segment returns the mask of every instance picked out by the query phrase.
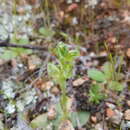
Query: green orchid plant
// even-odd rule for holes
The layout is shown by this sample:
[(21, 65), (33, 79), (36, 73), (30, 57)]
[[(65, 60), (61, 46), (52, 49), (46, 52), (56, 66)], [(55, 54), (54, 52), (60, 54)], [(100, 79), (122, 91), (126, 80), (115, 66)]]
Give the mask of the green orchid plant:
[[(105, 85), (107, 87), (105, 88), (110, 90), (119, 92), (123, 90), (124, 88), (124, 84), (121, 82), (119, 81), (123, 78), (123, 74), (115, 71), (116, 70), (111, 69), (114, 67), (112, 67), (112, 63), (108, 62), (104, 64), (102, 68), (102, 71), (101, 71), (97, 69), (89, 69), (88, 72), (88, 77), (89, 77), (96, 82), (93, 84), (92, 85), (89, 92), (90, 101), (95, 103), (97, 104), (101, 102), (99, 101), (105, 98), (105, 94), (102, 91), (104, 88)], [(114, 77), (113, 79), (114, 76), (112, 75), (116, 74), (116, 81)]]
[(73, 75), (74, 66), (76, 57), (79, 56), (79, 52), (78, 49), (69, 49), (69, 47), (65, 44), (62, 42), (60, 42), (53, 51), (57, 59), (57, 63), (53, 62), (48, 63), (47, 68), (48, 74), (50, 78), (54, 81), (54, 83), (59, 85), (61, 90), (61, 92), (60, 103), (55, 104), (56, 112), (57, 112), (56, 117), (54, 120), (48, 120), (47, 113), (44, 113), (44, 114), (37, 117), (31, 121), (31, 126), (34, 128), (45, 128), (50, 123), (52, 124), (52, 128), (55, 130), (60, 130), (63, 128), (60, 129), (60, 126), (65, 123), (66, 125), (66, 121), (70, 121), (70, 124), (74, 127), (78, 127), (79, 123), (82, 126), (86, 124), (86, 123), (89, 119), (90, 113), (85, 111), (72, 111), (70, 112), (71, 103), (70, 98), (67, 94), (67, 80), (71, 78)]
[(67, 102), (68, 98), (67, 93), (67, 79), (71, 78), (73, 76), (73, 72), (74, 62), (76, 57), (79, 56), (79, 51), (77, 49), (69, 50), (68, 46), (62, 42), (60, 42), (54, 50), (54, 52), (56, 56), (57, 60), (58, 58), (58, 62), (57, 64), (53, 63), (48, 63), (47, 69), (48, 73), (48, 75), (52, 78), (54, 82), (60, 86), (61, 92), (60, 104), (63, 111), (63, 119), (68, 119), (69, 117), (67, 107)]

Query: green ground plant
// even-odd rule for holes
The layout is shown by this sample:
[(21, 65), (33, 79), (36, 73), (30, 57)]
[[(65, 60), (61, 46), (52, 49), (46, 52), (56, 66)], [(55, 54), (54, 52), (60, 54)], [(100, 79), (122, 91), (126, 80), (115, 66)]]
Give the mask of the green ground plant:
[(100, 99), (101, 101), (105, 96), (106, 95), (102, 94), (100, 86), (100, 84), (93, 84), (91, 87), (90, 91), (89, 92), (89, 101), (95, 103), (96, 104), (100, 103)]
[(69, 117), (67, 109), (67, 97), (68, 99), (67, 92), (67, 87), (66, 89), (67, 85), (67, 79), (71, 78), (73, 74), (74, 61), (75, 59), (79, 54), (78, 50), (74, 49), (76, 50), (69, 50), (67, 46), (63, 43), (59, 43), (55, 50), (54, 51), (58, 60), (58, 64), (50, 63), (48, 63), (48, 75), (53, 79), (55, 83), (60, 85), (61, 91), (62, 93), (60, 101), (61, 107), (63, 111), (64, 116), (62, 117), (65, 119), (67, 119)]
[[(92, 102), (96, 103), (100, 103), (100, 100), (104, 99), (105, 96), (108, 96), (103, 94), (103, 89), (106, 89), (104, 88), (111, 90), (111, 91), (115, 91), (119, 92), (123, 90), (124, 88), (124, 86), (122, 82), (119, 81), (122, 79), (122, 74), (113, 70), (113, 64), (109, 62), (108, 62), (104, 64), (101, 71), (97, 69), (92, 69), (88, 70), (88, 76), (93, 80), (97, 82), (91, 86), (89, 94), (90, 99), (88, 99)], [(115, 77), (116, 75), (116, 79)]]
[(115, 55), (113, 56), (107, 43), (104, 43), (104, 45), (108, 55), (108, 58), (109, 62), (104, 63), (104, 64), (101, 69), (102, 70), (94, 69), (89, 69), (88, 71), (88, 75), (91, 79), (95, 81), (94, 85), (93, 83), (92, 85), (89, 92), (89, 101), (97, 104), (106, 97), (108, 96), (107, 94), (103, 93), (104, 89), (109, 89), (107, 90), (119, 92), (123, 90), (124, 89), (124, 85), (122, 81), (122, 80), (124, 76), (121, 72), (121, 69), (123, 61), (124, 56), (122, 55), (120, 56), (117, 51), (116, 53), (115, 51)]
[(60, 42), (53, 51), (57, 59), (57, 62), (55, 63), (52, 62), (48, 63), (47, 69), (49, 77), (54, 81), (54, 83), (59, 85), (61, 90), (60, 103), (55, 104), (55, 106), (57, 114), (55, 119), (50, 121), (47, 117), (47, 113), (44, 114), (37, 117), (33, 120), (32, 119), (31, 126), (34, 128), (43, 128), (47, 127), (51, 122), (52, 125), (54, 130), (58, 130), (59, 126), (65, 121), (68, 120), (72, 122), (73, 127), (78, 127), (79, 123), (81, 127), (83, 125), (88, 121), (90, 115), (88, 112), (84, 111), (73, 111), (72, 113), (72, 109), (70, 112), (71, 106), (70, 97), (68, 97), (67, 92), (67, 80), (73, 76), (73, 70), (75, 59), (78, 55), (79, 57), (79, 51), (76, 49), (74, 49), (70, 50), (67, 45), (62, 42)]
[(54, 35), (55, 35), (55, 32), (51, 29), (53, 28), (47, 27), (42, 27), (39, 29), (39, 33), (48, 41), (51, 41), (52, 40)]
[[(73, 127), (77, 127), (80, 121), (80, 125), (83, 125), (88, 121), (89, 117), (89, 113), (84, 111), (74, 112), (70, 112), (70, 108), (68, 108), (68, 104), (70, 104), (70, 99), (67, 94), (67, 79), (71, 78), (73, 75), (73, 70), (75, 59), (78, 55), (79, 57), (79, 51), (76, 49), (70, 50), (67, 45), (62, 42), (60, 42), (54, 50), (54, 53), (57, 59), (57, 63), (52, 63), (54, 62), (48, 63), (47, 69), (49, 77), (53, 79), (54, 83), (58, 84), (60, 86), (61, 92), (60, 103), (56, 104), (56, 108), (57, 114), (56, 119), (51, 121), (52, 124), (53, 122), (54, 128), (54, 129), (58, 129), (60, 123), (64, 122), (65, 120), (69, 120), (72, 122), (73, 126)], [(49, 122), (47, 119), (46, 113), (43, 117), (40, 117), (40, 121), (41, 119), (43, 120), (42, 123), (39, 123), (39, 117), (35, 119), (31, 122), (31, 124), (33, 127), (34, 128), (40, 127), (46, 126), (50, 123)], [(76, 119), (76, 117), (78, 119), (78, 123)]]

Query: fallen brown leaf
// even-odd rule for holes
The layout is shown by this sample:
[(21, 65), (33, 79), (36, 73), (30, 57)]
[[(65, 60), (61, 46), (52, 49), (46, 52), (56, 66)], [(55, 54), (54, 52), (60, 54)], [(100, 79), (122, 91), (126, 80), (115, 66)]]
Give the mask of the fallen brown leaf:
[(75, 3), (71, 4), (67, 9), (67, 12), (70, 12), (78, 8), (78, 5)]
[(130, 48), (128, 48), (126, 54), (128, 57), (129, 59), (130, 57)]
[(86, 80), (87, 79), (82, 78), (78, 78), (80, 79), (75, 79), (77, 80), (73, 81), (73, 86), (75, 86), (75, 87), (83, 84)]
[(108, 116), (109, 118), (115, 115), (115, 113), (111, 108), (107, 108), (106, 111), (107, 118)]

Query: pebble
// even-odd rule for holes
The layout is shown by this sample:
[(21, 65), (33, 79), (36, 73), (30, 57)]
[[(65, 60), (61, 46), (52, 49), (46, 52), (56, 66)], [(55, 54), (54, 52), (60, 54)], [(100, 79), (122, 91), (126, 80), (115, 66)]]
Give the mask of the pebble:
[(130, 108), (130, 100), (129, 101), (128, 99), (127, 104)]
[(52, 87), (51, 91), (52, 95), (53, 93), (56, 97), (60, 92), (59, 88), (55, 86), (56, 87)]
[(78, 21), (77, 17), (74, 17), (72, 20), (72, 24), (75, 25), (79, 24), (78, 23)]
[(117, 107), (113, 104), (108, 102), (106, 102), (106, 106), (112, 109), (115, 109)]
[(24, 15), (25, 13), (26, 12), (24, 8), (20, 7), (21, 8), (17, 8), (19, 9), (17, 10), (20, 15)]
[(123, 120), (121, 124), (121, 130), (128, 130), (126, 129), (130, 128), (130, 121), (125, 121)]
[(124, 114), (124, 118), (127, 120), (130, 120), (130, 109), (127, 109)]
[(16, 109), (15, 110), (15, 106), (16, 105), (9, 103), (5, 109), (7, 113), (12, 114), (14, 113)]
[(94, 123), (98, 122), (97, 121), (97, 117), (95, 116), (91, 116), (91, 121)]
[(42, 84), (41, 84), (40, 88), (42, 91), (46, 91), (50, 89), (53, 85), (53, 82), (49, 81), (47, 82), (46, 82)]
[(91, 52), (89, 56), (92, 58), (96, 57), (96, 54), (93, 52)]
[(114, 115), (110, 117), (109, 116), (109, 120), (113, 123), (117, 125), (120, 124), (121, 121), (123, 116), (123, 113), (116, 109), (115, 111), (114, 109)]
[(130, 58), (130, 48), (128, 48), (126, 52), (127, 57)]
[(108, 55), (106, 51), (103, 51), (99, 53), (99, 56), (102, 57), (106, 57)]

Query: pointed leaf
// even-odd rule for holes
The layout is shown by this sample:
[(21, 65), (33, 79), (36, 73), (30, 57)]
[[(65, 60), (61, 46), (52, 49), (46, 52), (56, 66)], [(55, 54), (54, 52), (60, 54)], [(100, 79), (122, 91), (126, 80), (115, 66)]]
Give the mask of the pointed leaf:
[(37, 117), (31, 121), (31, 127), (34, 128), (45, 128), (48, 124), (47, 118), (47, 114), (43, 114)]
[(118, 91), (122, 91), (124, 88), (123, 84), (119, 82), (115, 81), (111, 81), (108, 85), (108, 87), (112, 90)]
[(65, 58), (68, 54), (69, 52), (67, 45), (62, 42), (60, 42), (57, 46), (55, 52), (58, 58), (61, 59)]
[(52, 63), (48, 63), (47, 69), (48, 73), (48, 74), (50, 77), (57, 76), (59, 74), (60, 70), (59, 69), (56, 65)]
[(89, 70), (88, 71), (88, 76), (92, 79), (97, 81), (102, 82), (106, 80), (104, 73), (96, 69), (91, 69)]
[(74, 127), (77, 127), (78, 125), (82, 126), (86, 124), (89, 119), (90, 115), (90, 113), (85, 111), (80, 111), (78, 112), (72, 112), (71, 116), (71, 120)]
[(105, 75), (106, 79), (109, 79), (107, 80), (112, 79), (112, 64), (108, 62), (107, 62), (103, 65), (102, 69)]

